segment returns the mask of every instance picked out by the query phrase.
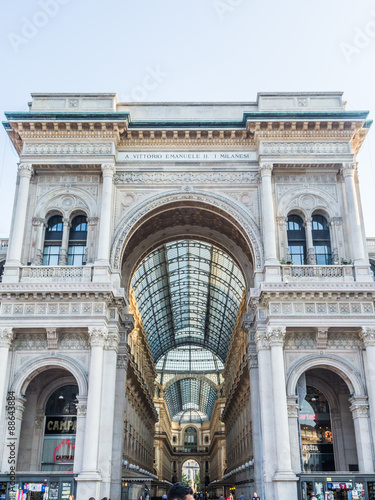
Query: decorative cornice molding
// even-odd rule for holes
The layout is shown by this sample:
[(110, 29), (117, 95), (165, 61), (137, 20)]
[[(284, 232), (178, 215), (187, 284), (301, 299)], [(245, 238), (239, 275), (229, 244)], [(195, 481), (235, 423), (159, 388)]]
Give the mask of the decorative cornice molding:
[(64, 142), (60, 143), (56, 142), (49, 142), (45, 143), (25, 143), (22, 154), (27, 155), (102, 155), (109, 155), (113, 154), (113, 146), (109, 143), (83, 143), (79, 142), (75, 143), (68, 143)]

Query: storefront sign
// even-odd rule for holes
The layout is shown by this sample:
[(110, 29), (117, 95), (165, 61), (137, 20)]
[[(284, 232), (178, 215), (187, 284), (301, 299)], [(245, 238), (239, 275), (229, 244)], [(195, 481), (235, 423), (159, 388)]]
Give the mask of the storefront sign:
[(74, 461), (74, 456), (75, 444), (69, 439), (67, 439), (62, 441), (55, 447), (54, 456), (54, 463), (73, 463)]
[(70, 417), (46, 417), (45, 430), (45, 435), (68, 434), (76, 434), (76, 429), (77, 419), (74, 415)]
[(353, 488), (353, 484), (350, 482), (340, 483), (336, 482), (334, 483), (329, 483), (327, 484), (328, 490), (352, 490)]
[(306, 414), (304, 414), (300, 413), (299, 417), (300, 421), (304, 421), (308, 420), (309, 421), (313, 421), (317, 419), (316, 413)]

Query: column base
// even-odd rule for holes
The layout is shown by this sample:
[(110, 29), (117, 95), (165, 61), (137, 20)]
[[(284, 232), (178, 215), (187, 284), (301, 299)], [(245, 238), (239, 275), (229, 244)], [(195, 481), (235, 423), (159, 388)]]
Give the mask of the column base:
[(101, 484), (101, 474), (97, 471), (84, 471), (76, 478), (77, 484), (77, 499), (87, 499), (91, 497), (96, 499), (101, 498), (100, 494)]
[(269, 260), (271, 261), (266, 261), (264, 268), (264, 278), (266, 282), (281, 282), (281, 272), (280, 263), (276, 260), (273, 261)]
[(110, 276), (110, 271), (109, 262), (104, 260), (104, 261), (99, 260), (95, 262), (93, 270), (93, 279), (92, 277), (93, 282), (109, 282), (111, 281)]
[(292, 481), (296, 482), (298, 481), (298, 477), (294, 474), (292, 470), (287, 470), (285, 471), (281, 470), (277, 470), (273, 478), (273, 481)]
[(4, 269), (4, 273), (2, 277), (2, 283), (18, 283), (20, 280), (20, 273), (21, 263), (17, 261), (11, 261), (5, 265)]
[(357, 282), (371, 282), (373, 281), (373, 277), (372, 275), (370, 266), (368, 262), (359, 261), (355, 261), (354, 263), (355, 279)]

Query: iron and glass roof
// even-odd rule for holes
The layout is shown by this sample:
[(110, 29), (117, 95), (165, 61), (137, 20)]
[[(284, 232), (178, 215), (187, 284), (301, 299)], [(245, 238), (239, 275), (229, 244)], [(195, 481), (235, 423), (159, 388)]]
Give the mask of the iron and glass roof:
[(222, 371), (224, 367), (222, 361), (209, 350), (191, 345), (181, 346), (168, 352), (168, 353), (161, 357), (156, 366), (157, 371), (177, 373), (186, 372), (201, 372), (206, 373)]
[(242, 273), (233, 259), (221, 250), (209, 244), (191, 240), (182, 240), (161, 246), (149, 254), (138, 267), (132, 279), (132, 283), (155, 364), (168, 352), (180, 346), (189, 345), (200, 346), (213, 352), (224, 364), (245, 284)]
[(173, 384), (165, 391), (164, 396), (167, 404), (171, 419), (180, 422), (201, 422), (210, 420), (215, 402), (217, 398), (217, 394), (213, 387), (204, 380), (194, 379), (183, 379), (177, 381)]

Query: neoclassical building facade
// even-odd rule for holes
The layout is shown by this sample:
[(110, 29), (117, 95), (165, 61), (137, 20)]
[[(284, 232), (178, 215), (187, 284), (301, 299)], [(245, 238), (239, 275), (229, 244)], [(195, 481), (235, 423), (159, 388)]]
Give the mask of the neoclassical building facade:
[(0, 285), (0, 358), (3, 376), (0, 381), (1, 456), (0, 495), (13, 500), (63, 500), (73, 493), (78, 500), (108, 496), (113, 500), (159, 497), (189, 469), (198, 489), (214, 498), (230, 492), (250, 498), (255, 490), (262, 499), (309, 499), (313, 493), (320, 499), (375, 498), (375, 348), (374, 283), (366, 243), (358, 182), (357, 155), (369, 129), (368, 112), (347, 110), (340, 93), (259, 93), (255, 103), (120, 103), (114, 94), (33, 94), (28, 112), (7, 113), (4, 126), (20, 157), (10, 237)]

